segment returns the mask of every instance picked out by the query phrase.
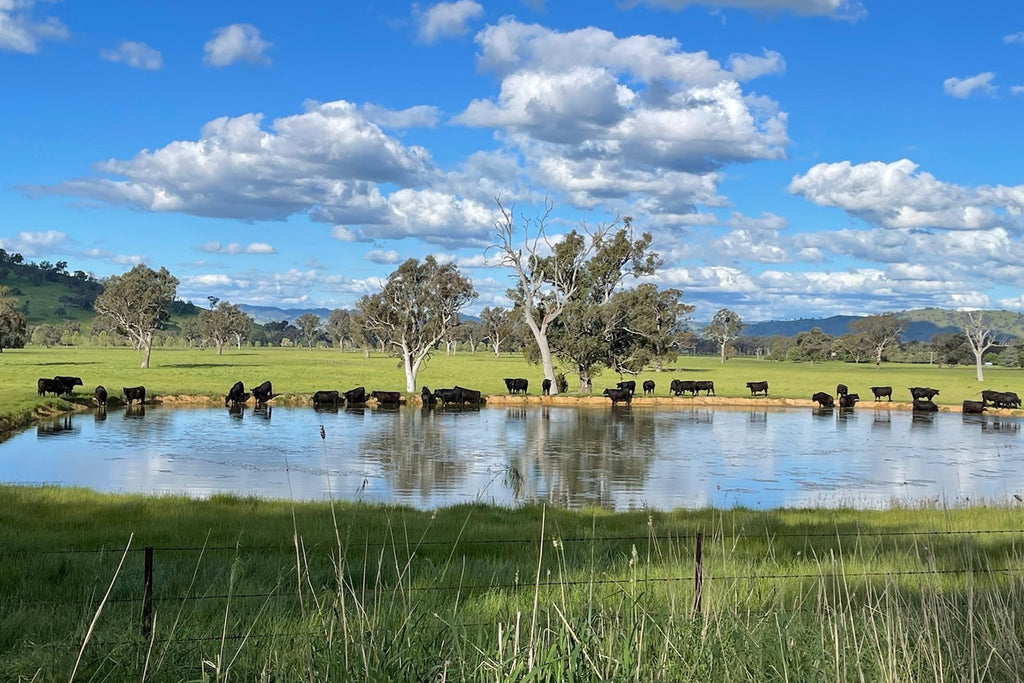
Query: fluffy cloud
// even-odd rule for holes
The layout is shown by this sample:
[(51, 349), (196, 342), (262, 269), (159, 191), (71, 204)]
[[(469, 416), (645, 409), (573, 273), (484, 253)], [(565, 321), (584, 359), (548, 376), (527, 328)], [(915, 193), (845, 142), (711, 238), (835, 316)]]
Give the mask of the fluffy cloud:
[(1024, 95), (1024, 86), (1016, 85), (1010, 87), (1011, 94), (1015, 96)]
[(380, 291), (377, 279), (355, 280), (347, 277), (326, 273), (318, 269), (291, 269), (281, 273), (269, 273), (255, 270), (239, 273), (207, 273), (179, 276), (178, 296), (184, 300), (204, 301), (211, 292), (225, 300), (240, 301), (255, 305), (292, 306), (307, 304), (309, 300), (309, 292), (316, 289), (349, 301), (368, 293)]
[(564, 33), (507, 19), (478, 33), (479, 67), (500, 77), (500, 91), (494, 99), (475, 99), (453, 121), (462, 125), (495, 128), (502, 132), (507, 144), (525, 159), (528, 172), (542, 185), (564, 194), (578, 207), (593, 207), (609, 202), (644, 202), (653, 213), (691, 215), (696, 204), (720, 205), (717, 169), (728, 163), (783, 158), (787, 144), (786, 116), (773, 101), (745, 94), (738, 81), (784, 70), (782, 55), (767, 50), (763, 56), (732, 55), (729, 70), (703, 52), (684, 52), (676, 40), (649, 36), (617, 37), (609, 31), (591, 27)]
[(379, 216), (386, 214), (386, 202), (375, 185), (384, 182), (406, 185), (430, 170), (430, 156), (422, 147), (406, 147), (362, 116), (354, 105), (340, 101), (322, 104), (309, 103), (304, 113), (274, 120), (270, 132), (261, 128), (262, 116), (257, 114), (218, 118), (204, 125), (197, 141), (176, 141), (154, 151), (144, 150), (129, 160), (112, 160), (96, 165), (99, 171), (119, 178), (89, 178), (66, 182), (55, 188), (36, 188), (41, 191), (90, 196), (101, 200), (130, 204), (150, 211), (177, 211), (203, 216), (237, 218), (242, 220), (279, 219), (316, 208), (340, 214)]
[(400, 254), (394, 250), (387, 250), (375, 249), (368, 252), (364, 255), (365, 259), (373, 263), (382, 264), (399, 264), (402, 260)]
[(804, 175), (793, 177), (788, 190), (822, 206), (837, 207), (871, 224), (886, 228), (909, 229), (982, 230), (1006, 225), (1021, 226), (1024, 213), (1024, 186), (968, 187), (940, 181), (929, 173), (917, 171), (917, 165), (906, 158), (892, 163), (870, 162), (855, 165), (847, 162), (817, 164)]
[(696, 5), (779, 12), (784, 11), (806, 16), (822, 16), (851, 21), (857, 21), (867, 16), (867, 12), (860, 0), (631, 0), (628, 4), (644, 4), (655, 7), (664, 7), (677, 10)]
[(35, 232), (27, 231), (19, 232), (14, 238), (0, 238), (0, 248), (12, 253), (19, 253), (26, 257), (33, 257), (61, 252), (65, 251), (69, 239), (67, 234), (61, 231), (53, 230)]
[(259, 29), (249, 24), (233, 24), (215, 30), (215, 36), (204, 45), (204, 62), (215, 67), (221, 67), (240, 62), (246, 62), (263, 65), (270, 65), (270, 59), (263, 53), (273, 45), (262, 39)]
[(34, 20), (31, 15), (35, 0), (0, 0), (0, 49), (31, 54), (37, 52), (39, 42), (45, 40), (65, 40), (68, 36), (67, 28), (57, 19), (50, 16), (41, 21)]
[(273, 246), (269, 244), (260, 242), (254, 242), (247, 245), (243, 245), (239, 243), (233, 243), (223, 244), (217, 241), (201, 244), (196, 247), (199, 251), (210, 253), (230, 255), (245, 254), (272, 254), (277, 253)]
[(148, 70), (160, 70), (163, 65), (163, 60), (160, 52), (144, 43), (131, 41), (124, 41), (115, 49), (107, 49), (100, 52), (101, 58), (108, 61), (124, 63), (134, 68)]
[(976, 94), (983, 95), (991, 95), (996, 92), (996, 88), (992, 83), (996, 73), (990, 72), (985, 72), (972, 76), (963, 78), (951, 77), (946, 79), (943, 83), (944, 93), (961, 100)]
[(414, 16), (417, 23), (418, 39), (425, 43), (433, 43), (445, 38), (464, 35), (469, 31), (468, 23), (483, 16), (484, 11), (483, 6), (472, 0), (457, 0), (453, 2), (442, 2), (423, 10), (414, 4)]
[(1012, 44), (1024, 44), (1024, 31), (1006, 35), (1003, 39), (1005, 43)]

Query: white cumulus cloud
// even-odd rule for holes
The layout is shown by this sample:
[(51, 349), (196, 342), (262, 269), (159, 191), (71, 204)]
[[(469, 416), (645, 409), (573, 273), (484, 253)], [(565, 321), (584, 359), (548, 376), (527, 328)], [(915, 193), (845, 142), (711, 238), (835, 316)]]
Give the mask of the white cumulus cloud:
[(0, 238), (0, 247), (11, 253), (19, 253), (26, 257), (33, 257), (41, 255), (53, 254), (64, 249), (69, 240), (68, 235), (62, 231), (54, 230), (44, 231), (23, 231), (11, 238)]
[(65, 40), (68, 36), (68, 30), (59, 19), (51, 16), (38, 21), (31, 15), (36, 0), (0, 0), (0, 50), (5, 50), (31, 54), (37, 52), (39, 42), (46, 40)]
[(215, 30), (215, 36), (204, 45), (204, 62), (212, 66), (221, 67), (240, 62), (246, 62), (263, 65), (270, 65), (270, 59), (264, 54), (272, 45), (261, 37), (260, 30), (250, 24), (233, 24)]
[(442, 2), (425, 9), (420, 9), (418, 5), (414, 5), (414, 16), (417, 22), (418, 39), (425, 43), (433, 43), (445, 38), (454, 37), (466, 34), (469, 30), (469, 22), (483, 16), (484, 10), (483, 6), (472, 0), (457, 0), (453, 2)]
[(148, 70), (158, 70), (162, 68), (163, 62), (161, 52), (144, 43), (132, 41), (124, 41), (115, 49), (105, 49), (100, 52), (101, 58), (108, 61), (123, 63), (134, 68)]
[(971, 187), (944, 182), (925, 172), (919, 172), (915, 163), (907, 158), (890, 163), (870, 162), (855, 165), (848, 161), (817, 164), (805, 174), (794, 177), (788, 190), (822, 206), (838, 207), (870, 224), (886, 228), (909, 229), (980, 230), (1009, 225), (1020, 227), (1024, 209), (1024, 187), (986, 186)]
[(952, 77), (945, 79), (943, 86), (944, 93), (955, 98), (964, 99), (976, 94), (983, 95), (991, 95), (996, 92), (996, 88), (992, 83), (996, 73), (990, 72), (983, 72), (976, 75), (964, 78)]
[(728, 163), (784, 158), (787, 144), (786, 116), (771, 99), (744, 94), (739, 81), (785, 69), (780, 54), (768, 51), (761, 56), (732, 55), (729, 69), (703, 52), (684, 52), (676, 40), (647, 35), (620, 38), (608, 31), (592, 27), (563, 32), (506, 19), (477, 33), (479, 67), (498, 76), (501, 88), (495, 97), (474, 100), (452, 121), (463, 125), (498, 129), (509, 146), (524, 156), (527, 172), (541, 184), (566, 195), (577, 207), (643, 203), (652, 213), (692, 215), (696, 204), (722, 204), (717, 194), (718, 169)]
[(1012, 44), (1024, 44), (1024, 31), (1018, 32), (1006, 35), (1003, 39), (1005, 43)]

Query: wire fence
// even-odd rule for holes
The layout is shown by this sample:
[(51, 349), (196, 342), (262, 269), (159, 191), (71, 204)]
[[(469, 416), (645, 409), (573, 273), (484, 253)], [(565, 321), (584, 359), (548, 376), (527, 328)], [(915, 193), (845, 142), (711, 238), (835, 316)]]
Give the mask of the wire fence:
[[(532, 580), (495, 580), (484, 582), (445, 581), (438, 577), (415, 584), (400, 577), (390, 583), (363, 576), (361, 585), (356, 581), (346, 589), (363, 597), (383, 592), (415, 594), (451, 593), (459, 596), (490, 591), (502, 592), (569, 590), (581, 587), (620, 589), (628, 585), (692, 587), (692, 615), (702, 614), (702, 599), (712, 585), (820, 581), (840, 574), (843, 581), (898, 580), (931, 576), (949, 578), (983, 575), (994, 577), (1018, 577), (1024, 573), (1024, 529), (920, 530), (837, 530), (829, 532), (768, 532), (757, 534), (714, 534), (706, 538), (703, 532), (609, 536), (584, 535), (568, 537), (493, 539), (424, 539), (401, 544), (390, 541), (361, 542), (332, 549), (343, 554), (355, 549), (364, 552), (400, 547), (409, 551), (403, 562), (412, 563), (423, 549), (447, 548), (455, 556), (460, 548), (493, 548), (502, 553), (509, 548), (537, 547), (537, 554), (517, 558), (539, 564), (545, 546), (564, 544), (599, 544), (637, 555), (636, 544), (673, 544), (673, 566), (660, 565), (657, 572), (634, 572), (626, 578), (609, 577), (603, 572), (587, 571), (586, 566), (557, 567), (558, 552), (549, 552), (547, 559), (556, 558), (557, 578), (542, 577), (539, 566)], [(7, 550), (0, 552), (0, 564), (59, 558), (75, 559), (91, 555), (111, 559), (142, 554), (145, 562), (141, 572), (135, 567), (118, 595), (111, 595), (104, 603), (141, 609), (140, 633), (152, 644), (152, 617), (155, 607), (193, 603), (271, 601), (282, 609), (302, 605), (301, 589), (288, 588), (280, 581), (263, 589), (207, 591), (168, 591), (159, 584), (161, 570), (172, 565), (231, 554), (227, 559), (213, 560), (212, 574), (230, 575), (232, 563), (242, 558), (292, 557), (290, 570), (282, 562), (280, 575), (294, 574), (297, 549), (293, 544), (248, 546), (239, 544), (214, 546), (173, 546), (133, 548), (74, 548), (33, 551)], [(1011, 541), (1003, 554), (992, 561), (976, 562), (965, 554), (962, 566), (908, 566), (895, 569), (861, 569), (846, 571), (846, 558), (866, 551), (851, 549), (867, 539), (890, 540), (913, 547), (922, 539), (976, 540), (997, 537)], [(745, 542), (771, 543), (781, 540), (819, 541), (830, 538), (836, 542), (821, 550), (815, 570), (779, 571), (776, 564), (764, 563), (769, 571), (730, 571), (720, 556), (724, 545), (734, 547)], [(97, 607), (97, 596), (74, 599), (43, 598), (8, 589), (0, 611)], [(175, 637), (178, 643), (309, 636), (305, 633), (275, 633), (224, 633), (208, 636)], [(485, 627), (502, 621), (462, 623), (465, 628)], [(704, 541), (714, 538), (714, 550), (707, 552)], [(946, 564), (956, 558), (942, 557)], [(113, 640), (110, 644), (131, 644)]]

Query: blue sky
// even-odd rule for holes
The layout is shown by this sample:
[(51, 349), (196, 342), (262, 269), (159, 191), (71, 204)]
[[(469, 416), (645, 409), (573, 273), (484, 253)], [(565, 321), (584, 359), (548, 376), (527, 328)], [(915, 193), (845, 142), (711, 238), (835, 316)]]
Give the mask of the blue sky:
[(182, 2), (0, 0), (0, 246), (35, 260), (63, 261), (103, 278), (139, 263), (166, 267), (181, 280), (178, 296), (203, 304), (210, 295), (233, 302), (288, 307), (350, 307), (405, 259), (430, 254), (457, 262), (481, 294), (472, 309), (507, 304), (508, 272), (492, 267), (496, 196), (524, 217), (535, 216), (547, 197), (554, 204), (553, 233), (629, 215), (666, 261), (655, 281), (681, 289), (700, 320), (727, 306), (748, 320), (888, 312), (925, 306), (1024, 310), (1024, 3), (905, 0), (718, 0), (373, 2)]

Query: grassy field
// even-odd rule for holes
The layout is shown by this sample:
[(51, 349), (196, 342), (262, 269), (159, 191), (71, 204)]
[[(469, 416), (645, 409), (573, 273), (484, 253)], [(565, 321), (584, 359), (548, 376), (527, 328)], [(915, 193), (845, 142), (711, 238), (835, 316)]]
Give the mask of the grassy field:
[[(370, 390), (402, 390), (406, 381), (396, 358), (375, 354), (366, 359), (362, 353), (323, 349), (291, 348), (229, 349), (219, 356), (212, 351), (155, 348), (149, 369), (139, 369), (140, 354), (124, 348), (31, 348), (6, 350), (0, 356), (0, 386), (5, 400), (0, 417), (30, 413), (40, 404), (50, 410), (60, 403), (39, 400), (36, 394), (36, 379), (66, 374), (83, 377), (84, 386), (77, 389), (78, 398), (85, 400), (97, 384), (105, 385), (113, 396), (124, 386), (146, 385), (150, 396), (222, 397), (235, 381), (241, 380), (248, 388), (269, 378), (283, 401), (303, 398), (320, 389), (347, 389), (361, 385)], [(939, 405), (957, 406), (965, 399), (978, 399), (982, 389), (1024, 391), (1024, 370), (998, 367), (985, 368), (986, 381), (976, 382), (973, 367), (941, 367), (933, 365), (886, 364), (794, 363), (737, 358), (722, 364), (714, 357), (683, 357), (661, 372), (644, 372), (635, 380), (654, 379), (657, 385), (656, 395), (666, 398), (671, 379), (711, 379), (719, 397), (749, 398), (746, 381), (768, 380), (771, 398), (808, 398), (817, 390), (834, 394), (836, 383), (845, 383), (864, 400), (872, 400), (870, 386), (893, 385), (895, 401), (908, 402), (910, 386), (932, 386), (942, 391), (935, 400)], [(540, 367), (525, 362), (520, 355), (507, 354), (497, 358), (486, 352), (451, 355), (435, 354), (418, 376), (418, 384), (436, 388), (458, 384), (496, 395), (506, 394), (503, 377), (524, 377), (530, 380), (530, 395), (540, 394)], [(594, 379), (594, 395), (598, 395), (623, 377), (607, 371)], [(567, 371), (570, 394), (576, 394), (575, 378)]]
[[(339, 503), (295, 503), (220, 495), (207, 500), (95, 494), (84, 490), (0, 486), (0, 680), (11, 681), (414, 681), (481, 680), (504, 681), (1006, 681), (1024, 678), (1024, 503), (880, 510), (702, 510), (611, 512), (465, 506), (433, 511)], [(219, 399), (236, 379), (250, 386), (270, 378), (283, 401), (300, 401), (317, 389), (400, 389), (405, 383), (396, 359), (319, 349), (249, 349), (224, 353), (155, 348), (151, 369), (138, 369), (139, 356), (128, 349), (27, 349), (0, 353), (1, 412), (10, 424), (71, 405), (35, 396), (35, 378), (67, 374), (84, 378), (74, 401), (85, 404), (93, 386), (148, 386), (151, 395)], [(1019, 390), (1023, 371), (987, 367), (984, 386), (974, 382), (973, 368), (892, 365), (794, 364), (742, 359), (683, 358), (671, 369), (638, 377), (655, 380), (664, 399), (671, 377), (714, 379), (719, 396), (747, 400), (746, 380), (769, 380), (772, 398), (803, 398), (841, 382), (870, 399), (869, 385), (892, 384), (897, 401), (908, 401), (907, 386), (940, 387), (937, 403), (953, 406), (986, 388)], [(419, 378), (422, 386), (470, 386), (492, 394), (506, 394), (502, 377), (527, 377), (536, 396), (540, 371), (518, 357), (481, 354), (435, 355)], [(142, 636), (144, 546), (154, 547), (152, 632)], [(703, 533), (701, 611), (694, 615), (696, 533)], [(620, 379), (607, 373), (595, 379), (595, 394)]]
[[(1024, 675), (1024, 596), (1022, 544), (1024, 513), (1020, 507), (931, 508), (879, 510), (713, 510), (615, 513), (463, 506), (430, 512), (347, 504), (293, 504), (224, 496), (198, 501), (173, 497), (103, 496), (79, 490), (2, 487), (0, 491), (0, 678), (7, 681), (385, 680), (390, 681), (468, 680), (859, 681), (1008, 681)], [(148, 639), (141, 632), (145, 546), (153, 546), (153, 628)], [(701, 611), (694, 615), (695, 533), (703, 533)]]

